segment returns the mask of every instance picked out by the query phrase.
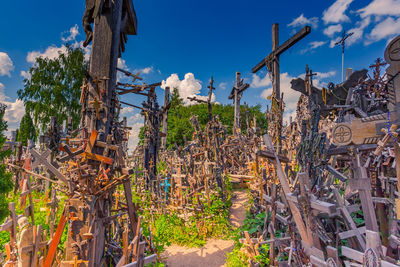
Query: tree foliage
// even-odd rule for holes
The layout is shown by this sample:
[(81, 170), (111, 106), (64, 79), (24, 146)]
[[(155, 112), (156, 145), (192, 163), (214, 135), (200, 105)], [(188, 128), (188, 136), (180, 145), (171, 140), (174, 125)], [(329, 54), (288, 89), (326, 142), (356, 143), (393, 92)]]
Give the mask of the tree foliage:
[[(200, 126), (203, 131), (209, 119), (207, 104), (196, 104), (185, 106), (182, 99), (180, 97), (177, 89), (174, 89), (171, 95), (171, 104), (168, 115), (168, 129), (167, 144), (168, 148), (174, 148), (176, 144), (182, 146), (185, 139), (189, 141), (192, 140), (194, 129), (190, 121), (191, 115), (197, 115)], [(241, 109), (241, 129), (244, 134), (247, 127), (246, 122), (246, 116), (250, 122), (256, 117), (257, 125), (263, 131), (265, 131), (267, 127), (267, 121), (264, 113), (261, 112), (261, 106), (259, 105), (246, 107), (242, 104)], [(232, 135), (232, 131), (234, 119), (234, 107), (230, 105), (212, 104), (213, 115), (218, 117), (222, 124), (227, 127), (227, 133)], [(144, 136), (139, 134), (139, 138), (142, 142)]]
[(22, 118), (20, 124), (19, 131), (18, 129), (17, 141), (22, 142), (24, 146), (28, 146), (27, 145), (28, 140), (31, 140), (36, 141), (36, 130), (31, 117), (30, 113), (26, 110), (25, 114)]
[(29, 71), (31, 77), (24, 80), (24, 89), (18, 90), (18, 98), (24, 101), (26, 110), (33, 115), (34, 126), (41, 131), (44, 131), (49, 124), (51, 116), (55, 116), (60, 123), (67, 120), (68, 116), (72, 116), (72, 124), (73, 128), (77, 128), (79, 124), (81, 107), (79, 102), (80, 94), (80, 89), (89, 63), (85, 59), (83, 50), (79, 48), (73, 48), (67, 44), (65, 53), (59, 53), (59, 56), (53, 59), (38, 57), (34, 65)]
[(12, 174), (7, 171), (6, 165), (4, 161), (7, 157), (11, 155), (11, 149), (4, 149), (4, 145), (7, 140), (4, 133), (7, 129), (7, 123), (4, 121), (5, 107), (4, 105), (0, 107), (0, 222), (9, 214), (8, 209), (8, 193), (13, 189)]

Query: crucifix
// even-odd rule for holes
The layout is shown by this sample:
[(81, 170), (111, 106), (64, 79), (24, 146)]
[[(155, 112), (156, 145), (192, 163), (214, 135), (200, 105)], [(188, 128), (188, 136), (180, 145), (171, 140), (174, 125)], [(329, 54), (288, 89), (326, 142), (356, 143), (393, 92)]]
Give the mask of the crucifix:
[[(252, 69), (252, 73), (256, 73), (264, 67), (267, 67), (268, 72), (271, 76), (273, 91), (271, 101), (276, 101), (278, 106), (283, 106), (281, 101), (280, 86), (280, 66), (279, 59), (281, 54), (283, 53), (306, 36), (311, 32), (311, 26), (306, 26), (281, 45), (279, 45), (279, 24), (275, 23), (272, 27), (272, 52), (269, 54), (254, 67)], [(279, 154), (281, 147), (280, 148), (281, 133), (281, 125), (278, 125), (277, 128), (276, 144)], [(281, 123), (282, 121), (283, 112), (277, 117), (277, 123)]]
[(272, 80), (273, 90), (278, 100), (280, 99), (280, 66), (279, 61), (280, 55), (302, 39), (306, 36), (311, 32), (311, 27), (307, 25), (289, 39), (279, 46), (279, 24), (275, 23), (272, 27), (272, 51), (269, 55), (259, 62), (256, 66), (252, 68), (252, 73), (256, 73), (264, 67), (267, 67), (269, 73), (272, 73)]
[(233, 132), (234, 136), (238, 135), (239, 132), (240, 134), (240, 101), (243, 93), (250, 85), (247, 83), (244, 84), (242, 79), (241, 78), (241, 74), (240, 72), (236, 72), (235, 81), (235, 86), (233, 87), (231, 92), (228, 98), (231, 100), (233, 99), (234, 105), (234, 121)]
[(342, 39), (335, 43), (335, 45), (341, 45), (342, 47), (342, 82), (344, 81), (343, 77), (344, 73), (344, 57), (345, 45), (346, 39), (350, 37), (350, 36), (354, 34), (353, 32), (346, 34), (346, 32), (344, 29), (342, 33)]

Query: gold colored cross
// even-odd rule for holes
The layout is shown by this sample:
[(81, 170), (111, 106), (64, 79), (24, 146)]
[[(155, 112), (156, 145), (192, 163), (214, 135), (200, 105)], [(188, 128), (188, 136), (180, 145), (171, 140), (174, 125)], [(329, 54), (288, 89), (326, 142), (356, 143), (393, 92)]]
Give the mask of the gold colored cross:
[(92, 104), (96, 111), (96, 114), (97, 120), (100, 120), (100, 111), (102, 104), (102, 103), (100, 100), (99, 102), (96, 96), (95, 96), (93, 101), (90, 102), (91, 106)]

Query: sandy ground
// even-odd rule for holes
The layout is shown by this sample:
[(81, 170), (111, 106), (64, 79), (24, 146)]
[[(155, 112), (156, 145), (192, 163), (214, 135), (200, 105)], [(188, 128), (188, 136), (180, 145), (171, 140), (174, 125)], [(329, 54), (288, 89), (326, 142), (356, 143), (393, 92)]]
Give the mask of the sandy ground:
[[(226, 254), (232, 250), (234, 246), (234, 241), (228, 240), (210, 239), (202, 248), (188, 248), (175, 245), (170, 245), (166, 250), (161, 257), (166, 258), (165, 262), (167, 267), (198, 267), (196, 266), (206, 267), (223, 266), (225, 262)], [(230, 211), (231, 213), (230, 222), (235, 227), (242, 225), (245, 218), (247, 195), (245, 191), (235, 191), (235, 196), (232, 200), (233, 204)]]

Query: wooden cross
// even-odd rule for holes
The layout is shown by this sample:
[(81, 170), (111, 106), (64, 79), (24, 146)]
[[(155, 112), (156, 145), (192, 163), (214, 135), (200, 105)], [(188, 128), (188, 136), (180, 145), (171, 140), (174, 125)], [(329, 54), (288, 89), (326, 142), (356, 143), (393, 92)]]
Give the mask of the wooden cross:
[[(381, 241), (380, 237), (379, 232), (372, 231), (366, 230), (366, 249), (361, 252), (357, 250), (345, 246), (341, 246), (342, 256), (352, 260), (364, 264), (361, 266), (374, 267), (372, 266), (392, 267), (399, 266), (389, 262), (383, 259), (385, 253)], [(346, 266), (350, 266), (349, 261), (344, 261)]]
[(207, 87), (209, 90), (207, 101), (200, 99), (199, 99), (195, 97), (187, 97), (187, 99), (200, 103), (206, 103), (208, 107), (209, 119), (211, 122), (212, 118), (212, 107), (211, 102), (212, 92), (215, 88), (214, 86), (213, 88), (214, 81), (212, 76), (211, 78), (209, 87), (208, 85)]
[(375, 208), (373, 204), (371, 193), (371, 182), (367, 175), (366, 168), (362, 165), (359, 153), (356, 153), (355, 158), (353, 165), (354, 178), (348, 180), (348, 185), (347, 189), (351, 191), (354, 190), (358, 190), (361, 202), (364, 217), (367, 230), (375, 231), (379, 231), (378, 225), (375, 212)]
[(31, 150), (30, 151), (32, 156), (34, 157), (35, 161), (32, 166), (37, 166), (37, 164), (42, 164), (46, 169), (52, 173), (59, 179), (66, 184), (68, 184), (68, 182), (64, 175), (52, 164), (47, 160), (47, 157), (51, 154), (51, 150), (49, 149), (42, 154), (41, 154), (34, 149), (33, 149)]
[(278, 100), (280, 99), (280, 70), (279, 59), (280, 55), (302, 39), (311, 32), (311, 26), (306, 26), (286, 41), (279, 47), (279, 24), (273, 24), (272, 29), (272, 52), (255, 66), (252, 69), (252, 73), (256, 73), (267, 65), (268, 71), (272, 73), (272, 78), (273, 90)]
[(235, 136), (240, 132), (240, 101), (243, 93), (250, 85), (247, 83), (244, 84), (242, 79), (241, 78), (241, 74), (240, 72), (236, 72), (235, 81), (235, 86), (233, 87), (228, 99), (233, 99), (234, 105), (234, 121), (233, 132)]
[(170, 99), (169, 101), (170, 95), (170, 87), (166, 87), (165, 89), (164, 104), (162, 108), (162, 131), (163, 135), (161, 141), (161, 149), (165, 151), (166, 149), (167, 142), (168, 128), (168, 111), (170, 107)]
[(50, 236), (53, 236), (54, 230), (54, 224), (55, 216), (58, 206), (58, 201), (56, 193), (56, 190), (53, 186), (51, 193), (51, 201), (47, 203), (47, 206), (50, 207), (50, 217), (47, 218), (50, 218)]
[(374, 73), (374, 80), (377, 81), (379, 80), (380, 76), (380, 67), (387, 65), (387, 63), (383, 61), (382, 62), (380, 58), (377, 58), (375, 64), (369, 66), (369, 68), (375, 68)]
[(75, 256), (73, 260), (71, 261), (62, 261), (62, 264), (68, 264), (74, 267), (87, 266), (88, 261), (79, 259), (78, 261), (78, 256)]
[(10, 215), (2, 225), (0, 225), (0, 231), (8, 231), (10, 234), (10, 242), (4, 246), (9, 254), (8, 257), (8, 261), (11, 265), (11, 263), (16, 263), (17, 259), (17, 245), (16, 247), (17, 241), (17, 222), (18, 218), (15, 211), (15, 203), (11, 202), (9, 204)]

